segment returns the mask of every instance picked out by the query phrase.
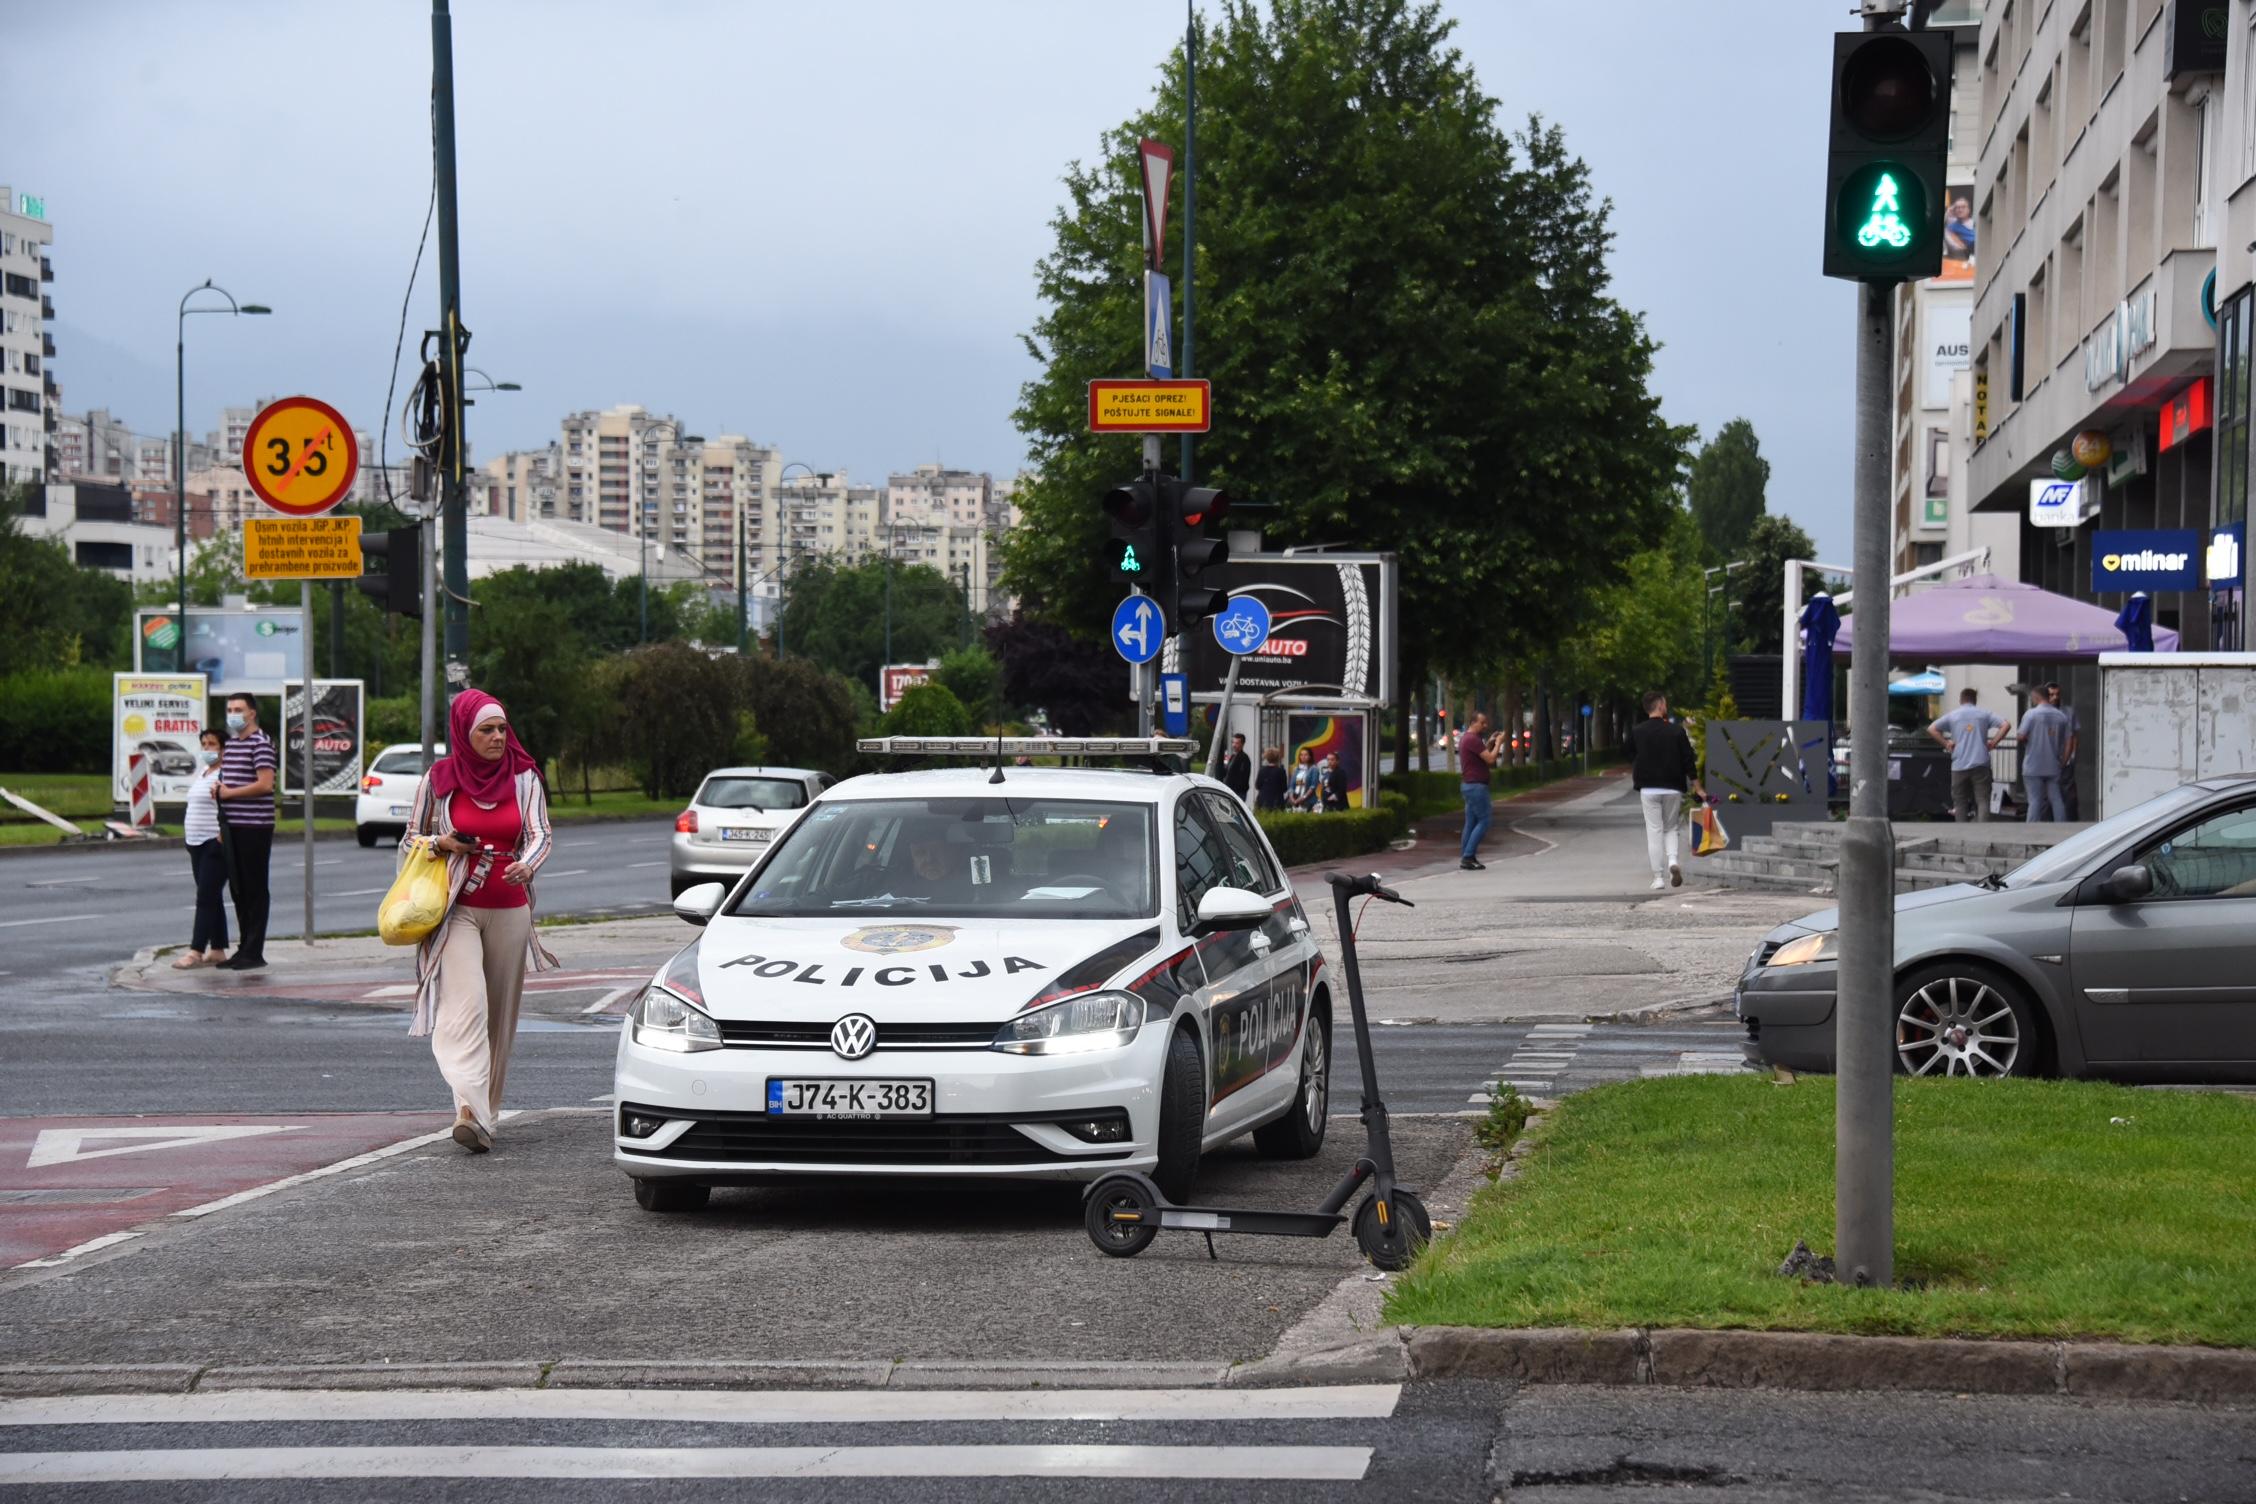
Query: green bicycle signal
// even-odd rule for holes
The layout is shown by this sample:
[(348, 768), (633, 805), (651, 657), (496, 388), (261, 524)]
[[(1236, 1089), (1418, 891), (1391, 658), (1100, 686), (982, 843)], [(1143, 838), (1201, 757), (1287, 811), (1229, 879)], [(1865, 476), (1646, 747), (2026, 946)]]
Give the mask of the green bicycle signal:
[(1936, 231), (1925, 187), (1917, 176), (1890, 162), (1869, 163), (1845, 178), (1836, 203), (1835, 232), (1841, 251), (1875, 270), (1914, 261)]

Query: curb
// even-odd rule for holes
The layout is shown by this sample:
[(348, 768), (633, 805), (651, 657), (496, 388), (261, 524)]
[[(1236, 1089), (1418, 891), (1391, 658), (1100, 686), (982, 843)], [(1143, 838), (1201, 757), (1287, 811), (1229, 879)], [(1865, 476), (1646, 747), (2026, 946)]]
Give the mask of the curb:
[(1654, 1022), (1681, 1014), (1728, 1006), (1733, 1002), (1733, 994), (1726, 992), (1721, 994), (1669, 999), (1611, 1012), (1589, 1013), (1582, 1016), (1583, 1022), (1637, 1025)]
[(1850, 1391), (1906, 1390), (2222, 1403), (2256, 1401), (2256, 1350), (2152, 1345), (1939, 1339), (1810, 1333), (1668, 1329), (1486, 1329), (1444, 1327), (1415, 1329), (1407, 1338), (1411, 1379), (1502, 1378), (1523, 1383)]
[(1538, 1385), (2038, 1395), (2228, 1405), (2256, 1404), (2256, 1350), (1705, 1330), (1396, 1328), (1338, 1347), (1239, 1365), (1209, 1362), (982, 1362), (974, 1360), (718, 1361), (562, 1359), (556, 1361), (266, 1365), (0, 1365), (0, 1397), (259, 1390), (388, 1390), (580, 1388), (751, 1390), (789, 1388), (883, 1389), (1196, 1389), (1479, 1379)]

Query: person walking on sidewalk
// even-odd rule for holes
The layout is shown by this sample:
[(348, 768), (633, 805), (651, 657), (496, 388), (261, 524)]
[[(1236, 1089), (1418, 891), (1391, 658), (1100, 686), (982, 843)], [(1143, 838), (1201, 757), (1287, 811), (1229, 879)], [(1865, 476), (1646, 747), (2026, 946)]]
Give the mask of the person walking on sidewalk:
[(1992, 783), (1990, 756), (2011, 727), (2004, 718), (1977, 706), (1977, 691), (1970, 687), (1961, 691), (1959, 708), (1935, 720), (1928, 728), (1929, 736), (1952, 750), (1951, 787), (1954, 815), (1960, 822), (1989, 820)]
[(2021, 770), (2027, 801), (2026, 820), (2030, 823), (2051, 820), (2064, 822), (2068, 818), (2061, 790), (2061, 778), (2072, 752), (2073, 734), (2068, 716), (2040, 688), (2017, 730), (2021, 751)]
[(417, 949), (418, 987), (410, 1035), (432, 1037), (434, 1056), (456, 1102), (452, 1139), (468, 1151), (481, 1154), (492, 1147), (526, 970), (552, 970), (559, 964), (539, 941), (533, 917), (533, 877), (553, 846), (545, 792), (538, 766), (514, 736), (501, 703), (479, 690), (464, 690), (449, 706), (449, 751), (424, 779), (410, 812), (409, 832), (446, 857), (450, 898), (445, 917)]
[(1246, 750), (1246, 739), (1243, 733), (1232, 733), (1229, 749), (1224, 758), (1221, 781), (1243, 802), (1247, 798), (1252, 776), (1251, 760)]
[(225, 961), (228, 939), (226, 914), (227, 862), (216, 795), (221, 752), (227, 739), (222, 731), (211, 729), (201, 732), (197, 772), (187, 792), (183, 834), (197, 891), (190, 947), (173, 963), (176, 970), (218, 965)]
[(1283, 811), (1285, 804), (1288, 776), (1282, 764), (1282, 748), (1272, 746), (1264, 750), (1263, 763), (1255, 778), (1255, 809), (1262, 811)]
[(1632, 782), (1638, 794), (1645, 829), (1648, 863), (1653, 875), (1650, 887), (1656, 891), (1682, 883), (1679, 848), (1685, 794), (1689, 789), (1705, 801), (1705, 792), (1697, 777), (1697, 762), (1688, 736), (1682, 727), (1669, 719), (1666, 694), (1654, 689), (1641, 698), (1646, 717), (1627, 734), (1632, 756)]
[(1458, 740), (1464, 820), (1461, 839), (1460, 870), (1485, 870), (1485, 864), (1478, 860), (1479, 846), (1489, 827), (1492, 816), (1491, 774), (1498, 754), (1493, 740), (1488, 736), (1489, 720), (1486, 712), (1477, 712)]
[(249, 693), (235, 693), (227, 698), (225, 720), (229, 735), (220, 760), (220, 774), (215, 792), (225, 829), (224, 843), (237, 914), (238, 947), (235, 956), (217, 964), (221, 970), (253, 970), (267, 965), (263, 952), (270, 910), (269, 868), (276, 823), (275, 787), (279, 763), (273, 741), (260, 729), (256, 701)]

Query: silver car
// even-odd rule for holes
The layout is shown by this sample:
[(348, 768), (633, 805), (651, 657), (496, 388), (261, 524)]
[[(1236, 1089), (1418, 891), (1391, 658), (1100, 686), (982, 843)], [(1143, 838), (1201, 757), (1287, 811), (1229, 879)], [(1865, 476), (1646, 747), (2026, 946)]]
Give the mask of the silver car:
[(783, 767), (729, 767), (709, 772), (687, 808), (677, 816), (670, 851), (670, 887), (675, 896), (698, 883), (717, 881), (730, 884), (766, 852), (771, 841), (834, 779), (816, 770)]
[[(2238, 775), (2191, 782), (2083, 830), (2000, 878), (1900, 896), (1896, 899), (1894, 1032), (1899, 1070), (1907, 1074), (2100, 1076), (2131, 1081), (2256, 1081), (2256, 775)], [(1837, 910), (1827, 910), (1772, 930), (1750, 957), (1734, 997), (1751, 1063), (1821, 1071), (1834, 1069)]]

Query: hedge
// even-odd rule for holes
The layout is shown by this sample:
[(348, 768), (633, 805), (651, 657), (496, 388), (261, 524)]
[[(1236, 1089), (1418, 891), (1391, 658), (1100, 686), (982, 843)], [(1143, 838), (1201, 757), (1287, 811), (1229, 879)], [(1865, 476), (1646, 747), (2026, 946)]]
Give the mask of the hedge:
[(1282, 863), (1289, 867), (1339, 860), (1385, 849), (1403, 831), (1405, 805), (1396, 804), (1382, 796), (1380, 808), (1316, 813), (1284, 812), (1258, 812), (1257, 819)]
[(27, 671), (0, 678), (0, 768), (13, 772), (106, 774), (112, 757), (112, 674), (106, 669), (76, 668), (59, 670)]

